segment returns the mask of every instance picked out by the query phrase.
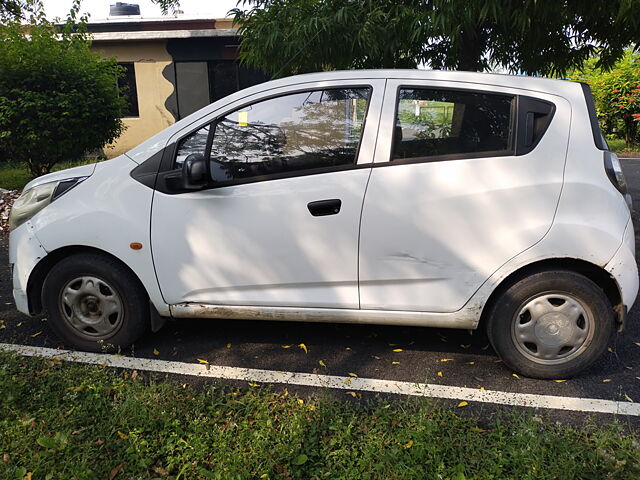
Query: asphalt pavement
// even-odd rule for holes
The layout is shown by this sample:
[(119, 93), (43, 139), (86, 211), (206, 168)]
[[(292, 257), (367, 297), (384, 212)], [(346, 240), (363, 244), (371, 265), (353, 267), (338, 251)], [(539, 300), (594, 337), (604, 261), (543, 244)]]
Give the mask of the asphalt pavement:
[[(529, 379), (514, 375), (498, 358), (483, 333), (430, 328), (224, 320), (180, 320), (168, 322), (159, 332), (147, 335), (127, 353), (139, 357), (198, 363), (199, 358), (216, 365), (347, 376), (352, 373), (360, 377), (467, 387), (501, 391), (640, 402), (640, 308), (634, 307), (629, 313), (627, 329), (616, 336), (607, 353), (594, 365), (578, 377), (562, 382)], [(16, 311), (11, 294), (11, 281), (8, 264), (8, 236), (0, 233), (0, 342), (57, 348), (65, 347), (48, 326), (46, 316), (29, 317)], [(622, 162), (632, 194), (640, 210), (640, 159)], [(640, 222), (635, 220), (636, 232), (640, 232)]]

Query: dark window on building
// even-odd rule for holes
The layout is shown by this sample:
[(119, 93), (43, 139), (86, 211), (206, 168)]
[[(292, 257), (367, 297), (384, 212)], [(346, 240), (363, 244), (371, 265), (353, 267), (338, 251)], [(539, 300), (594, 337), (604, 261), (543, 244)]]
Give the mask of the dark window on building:
[(136, 80), (134, 63), (119, 63), (119, 65), (124, 68), (124, 73), (118, 78), (118, 86), (122, 95), (126, 98), (127, 102), (124, 113), (124, 117), (138, 117), (139, 113), (138, 98), (137, 93)]
[(178, 110), (179, 118), (183, 118), (209, 104), (241, 89), (269, 80), (265, 74), (257, 70), (247, 68), (232, 60), (213, 60), (211, 61), (180, 61), (175, 63)]
[(446, 155), (467, 155), (481, 154), (485, 156), (491, 154), (502, 155), (512, 151), (512, 104), (515, 98), (511, 96), (468, 91), (425, 89), (408, 89), (400, 89), (398, 101), (392, 160), (413, 159)]

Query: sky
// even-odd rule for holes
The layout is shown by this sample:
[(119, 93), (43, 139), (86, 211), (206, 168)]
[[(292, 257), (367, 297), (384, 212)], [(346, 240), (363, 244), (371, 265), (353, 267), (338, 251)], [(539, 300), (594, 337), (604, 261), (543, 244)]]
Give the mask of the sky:
[[(225, 17), (227, 12), (236, 6), (236, 0), (180, 0), (180, 8), (186, 16), (197, 16), (215, 18)], [(109, 6), (116, 3), (116, 0), (82, 0), (81, 13), (90, 13), (90, 19), (103, 19), (109, 16)], [(68, 12), (72, 4), (72, 0), (43, 0), (46, 13), (49, 18), (59, 17), (64, 18)], [(139, 4), (142, 17), (151, 18), (162, 16), (160, 8), (149, 0), (117, 0), (126, 3)]]

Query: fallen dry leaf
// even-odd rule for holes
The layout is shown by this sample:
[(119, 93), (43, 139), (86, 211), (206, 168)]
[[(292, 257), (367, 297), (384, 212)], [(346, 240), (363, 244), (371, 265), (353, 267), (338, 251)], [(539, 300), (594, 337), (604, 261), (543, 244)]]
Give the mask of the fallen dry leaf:
[(326, 364), (321, 360), (319, 360), (319, 365), (326, 368)]
[(471, 344), (461, 344), (460, 347), (464, 349), (467, 349), (471, 347)]
[(305, 344), (303, 343), (301, 343), (297, 346), (300, 348), (306, 353), (308, 353), (308, 350)]
[(358, 375), (356, 373), (350, 372), (347, 374), (351, 377), (358, 377)]
[(406, 444), (403, 445), (403, 448), (408, 449), (410, 449), (413, 445), (414, 444), (413, 440), (409, 440)]
[(452, 361), (455, 359), (451, 358), (443, 358), (438, 361), (440, 362), (447, 362)]
[(627, 400), (629, 402), (633, 402), (633, 399), (626, 394), (624, 396), (626, 401)]
[(208, 364), (209, 362), (207, 360), (198, 358), (197, 361), (202, 364)]
[(440, 371), (438, 371), (437, 374), (438, 377), (443, 377), (443, 373)]
[(566, 379), (557, 379), (555, 380), (554, 381), (554, 382), (559, 383), (563, 383), (567, 381)]
[(400, 362), (398, 361), (394, 361), (390, 363), (393, 365), (400, 365)]
[(291, 345), (282, 345), (281, 348), (286, 349), (292, 348), (291, 347)]
[(517, 374), (513, 373), (512, 376), (517, 379), (521, 379), (520, 378)]
[(361, 398), (362, 394), (353, 391), (349, 391), (345, 393), (355, 398)]
[(394, 352), (402, 352), (403, 350), (404, 349), (397, 348), (392, 350)]
[(461, 401), (457, 406), (457, 408), (461, 408), (467, 406), (468, 404), (468, 402), (466, 401)]
[(154, 347), (153, 351), (153, 355), (157, 355), (156, 356), (160, 354), (160, 352), (156, 349)]
[(123, 469), (126, 464), (124, 462), (120, 464), (113, 469), (111, 471), (108, 478), (110, 479), (108, 480), (113, 480), (119, 472)]
[(472, 361), (471, 362), (467, 362), (468, 365), (473, 365), (476, 363)]
[(41, 333), (42, 335), (42, 331), (39, 331), (31, 335), (32, 338), (34, 338), (40, 335)]
[(475, 426), (471, 426), (473, 427), (470, 427), (470, 430), (477, 433), (485, 433), (486, 431), (486, 430)]
[(226, 347), (227, 349), (231, 349), (232, 348), (232, 344), (231, 343), (227, 343)]
[(611, 382), (611, 379), (609, 378), (605, 378), (607, 379), (603, 379), (602, 382), (603, 383), (607, 383)]

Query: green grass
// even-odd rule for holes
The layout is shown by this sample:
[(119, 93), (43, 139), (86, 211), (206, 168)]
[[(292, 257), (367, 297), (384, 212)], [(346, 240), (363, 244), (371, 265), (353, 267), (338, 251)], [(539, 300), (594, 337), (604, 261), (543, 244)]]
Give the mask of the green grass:
[(640, 151), (632, 149), (628, 149), (626, 146), (626, 142), (622, 139), (608, 139), (607, 142), (610, 150), (618, 154), (630, 154), (639, 155)]
[[(7, 164), (0, 164), (0, 188), (11, 189), (22, 189), (32, 178), (28, 169), (26, 166)], [(52, 171), (57, 171), (72, 167), (96, 162), (95, 157), (77, 162), (65, 162), (58, 164), (53, 167)]]
[(262, 387), (250, 387), (246, 392), (211, 386), (197, 390), (169, 381), (156, 381), (127, 371), (15, 356), (5, 353), (0, 354), (0, 479), (22, 479), (32, 471), (31, 479), (107, 479), (119, 467), (114, 479), (404, 479), (456, 480), (629, 479), (640, 478), (640, 447), (636, 434), (616, 424), (576, 428), (545, 422), (529, 415), (515, 414), (482, 420), (453, 408), (442, 408), (422, 399), (336, 401), (322, 398), (303, 399)]

